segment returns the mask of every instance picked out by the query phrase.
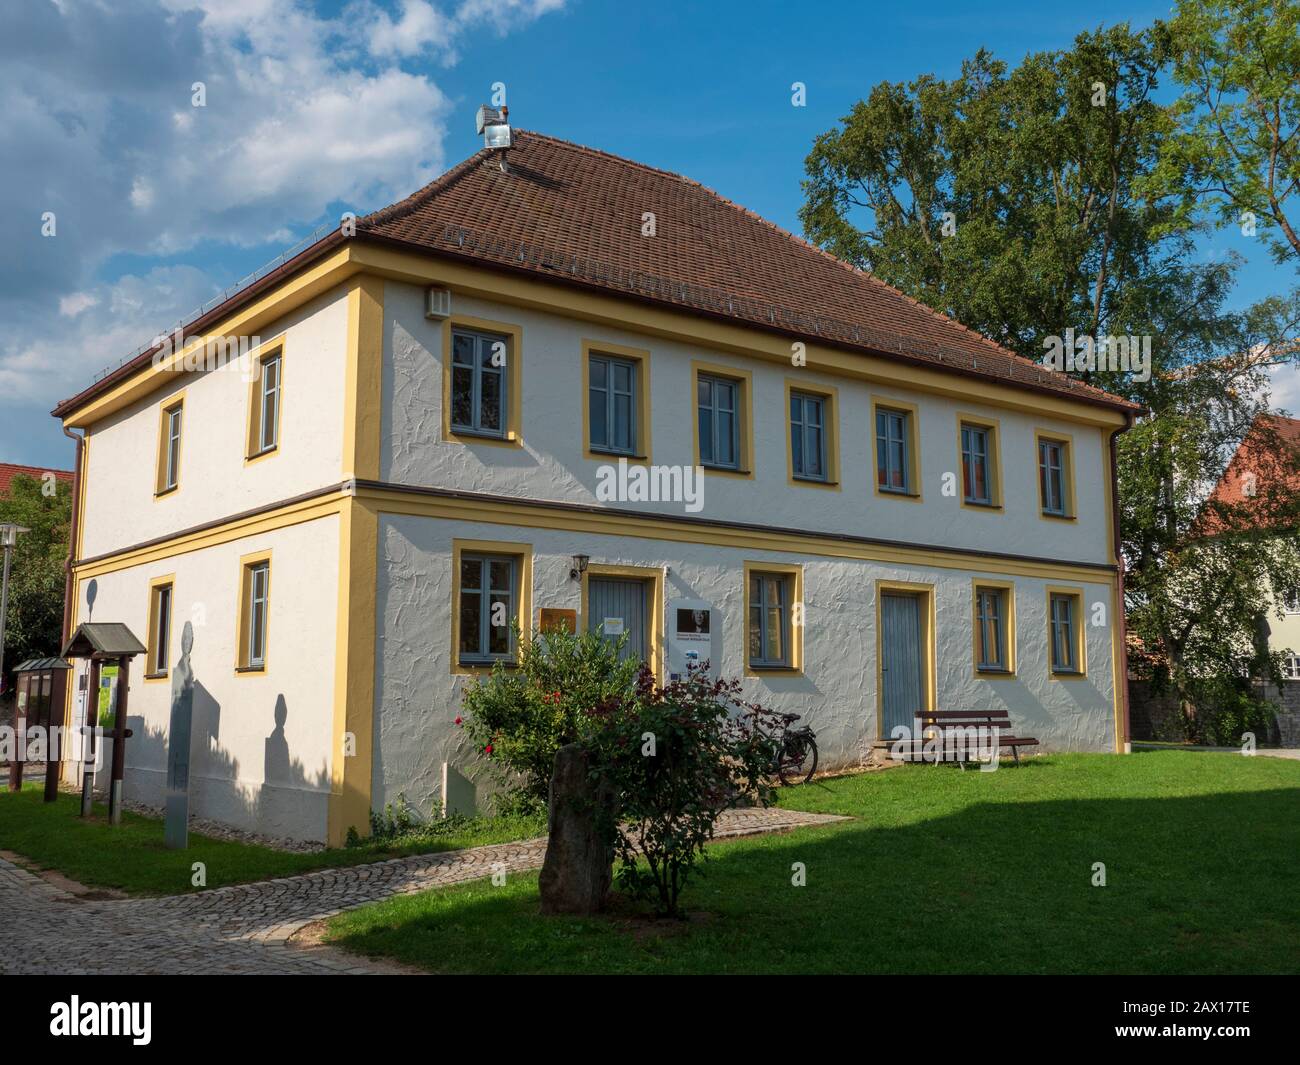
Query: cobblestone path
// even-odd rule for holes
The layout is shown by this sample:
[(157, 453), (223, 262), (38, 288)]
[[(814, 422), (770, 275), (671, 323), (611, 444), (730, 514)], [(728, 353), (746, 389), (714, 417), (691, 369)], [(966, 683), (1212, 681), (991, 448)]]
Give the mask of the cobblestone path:
[[(490, 876), (499, 864), (509, 873), (540, 868), (545, 854), (545, 838), (406, 858), (161, 898), (107, 899), (80, 897), (0, 857), (0, 973), (326, 974), (337, 973), (383, 974), (405, 971), (387, 963), (370, 961), (332, 947), (291, 943), (293, 934), (314, 921), (387, 897)], [(717, 824), (717, 839), (837, 822), (847, 818), (770, 808), (726, 811)]]

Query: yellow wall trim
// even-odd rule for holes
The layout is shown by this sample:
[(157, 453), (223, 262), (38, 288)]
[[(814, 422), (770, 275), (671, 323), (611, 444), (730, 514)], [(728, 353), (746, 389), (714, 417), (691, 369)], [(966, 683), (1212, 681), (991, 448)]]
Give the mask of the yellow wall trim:
[(875, 583), (875, 627), (876, 631), (875, 666), (876, 696), (876, 728), (878, 740), (893, 739), (884, 734), (883, 639), (883, 596), (890, 593), (914, 596), (919, 599), (918, 614), (921, 627), (922, 692), (923, 710), (930, 711), (937, 709), (936, 599), (933, 584), (877, 579)]
[[(1013, 582), (977, 577), (972, 579), (972, 653), (973, 676), (977, 679), (997, 680), (1004, 679), (1015, 679), (1017, 654), (1016, 603), (1015, 586)], [(995, 590), (1003, 592), (1005, 615), (1002, 619), (1007, 667), (1005, 671), (981, 669), (980, 664), (981, 631), (978, 616), (978, 595), (981, 590)]]
[(373, 730), (377, 608), (378, 518), (373, 508), (355, 500), (345, 500), (339, 515), (339, 576), (336, 633), (333, 738), (327, 836), (331, 846), (343, 846), (350, 827), (364, 837), (369, 831), (373, 758)]
[(473, 497), (359, 483), (358, 496), (372, 502), (380, 512), (507, 525), (513, 527), (549, 529), (776, 552), (793, 554), (855, 559), (910, 566), (921, 566), (1101, 584), (1113, 583), (1113, 569), (1104, 565), (1092, 568), (1064, 562), (991, 556), (956, 550), (857, 541), (801, 532), (797, 541), (792, 541), (790, 531), (677, 520), (617, 511), (614, 507), (585, 510), (521, 501)]
[(384, 340), (384, 284), (381, 279), (363, 276), (351, 280), (347, 295), (347, 340), (345, 373), (342, 476), (378, 477), (380, 472), (383, 346)]
[(650, 655), (649, 666), (661, 685), (664, 678), (663, 616), (665, 608), (663, 594), (663, 569), (656, 567), (590, 563), (581, 576), (581, 590), (579, 632), (589, 631), (591, 619), (589, 615), (589, 577), (612, 577), (643, 581), (647, 586), (647, 643)]
[[(442, 324), (442, 440), (474, 445), (523, 447), (522, 406), (523, 380), (522, 376), (523, 346), (522, 328), (517, 324), (453, 314)], [(505, 432), (501, 437), (454, 430), (451, 421), (452, 397), (452, 354), (453, 332), (456, 328), (508, 337), (504, 378), (506, 391)]]
[[(346, 248), (358, 268), (411, 284), (446, 286), (456, 293), (593, 322), (626, 331), (677, 340), (690, 345), (791, 366), (791, 335), (782, 335), (618, 297), (542, 281), (443, 257), (358, 242)], [(891, 357), (841, 349), (799, 337), (806, 344), (807, 370), (875, 382), (886, 387), (903, 387), (973, 403), (982, 403), (1089, 424), (1119, 427), (1126, 423), (1126, 414), (1119, 409), (1028, 389), (1015, 388), (994, 380), (925, 367)]]
[[(533, 626), (532, 607), (532, 575), (533, 549), (531, 544), (505, 541), (455, 538), (452, 545), (452, 591), (450, 607), (451, 626), (450, 671), (453, 675), (489, 675), (492, 671), (492, 665), (461, 663), (459, 650), (460, 636), (461, 557), (464, 553), (474, 554), (497, 555), (513, 559), (516, 563), (517, 587), (515, 591), (514, 614), (512, 620), (519, 625), (521, 644), (530, 641)], [(512, 659), (505, 664), (512, 666), (516, 663)]]
[[(608, 464), (624, 457), (630, 463), (650, 464), (652, 451), (652, 429), (650, 355), (649, 350), (584, 338), (581, 342), (580, 400), (582, 415), (582, 454), (586, 459)], [(634, 454), (628, 455), (616, 452), (593, 449), (591, 442), (590, 407), (590, 363), (593, 355), (604, 355), (631, 362), (635, 365), (636, 415)]]
[(343, 490), (333, 490), (324, 494), (294, 501), (247, 516), (205, 526), (200, 529), (77, 564), (74, 568), (74, 578), (78, 581), (196, 551), (242, 538), (337, 514), (348, 497)]
[[(752, 371), (731, 365), (706, 362), (693, 359), (691, 363), (690, 385), (690, 405), (693, 439), (693, 452), (695, 464), (703, 468), (707, 476), (724, 476), (753, 480), (755, 463)], [(699, 431), (699, 380), (702, 375), (724, 379), (735, 384), (738, 397), (735, 415), (738, 422), (737, 436), (739, 452), (737, 469), (702, 464)]]
[[(745, 676), (803, 676), (805, 669), (805, 634), (807, 626), (803, 565), (797, 565), (748, 560), (743, 563), (743, 672)], [(789, 667), (751, 665), (749, 644), (751, 597), (751, 576), (770, 574), (789, 578), (791, 600), (787, 605), (789, 611), (788, 632), (790, 645), (788, 649)]]

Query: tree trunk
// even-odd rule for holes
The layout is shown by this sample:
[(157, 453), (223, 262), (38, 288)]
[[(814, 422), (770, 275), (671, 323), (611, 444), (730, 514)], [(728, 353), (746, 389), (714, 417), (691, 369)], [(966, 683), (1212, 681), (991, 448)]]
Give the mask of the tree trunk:
[(603, 911), (612, 883), (613, 848), (606, 832), (613, 826), (614, 794), (608, 785), (591, 781), (587, 755), (579, 744), (562, 746), (557, 753), (550, 786), (548, 847), (539, 881), (542, 914), (592, 915)]

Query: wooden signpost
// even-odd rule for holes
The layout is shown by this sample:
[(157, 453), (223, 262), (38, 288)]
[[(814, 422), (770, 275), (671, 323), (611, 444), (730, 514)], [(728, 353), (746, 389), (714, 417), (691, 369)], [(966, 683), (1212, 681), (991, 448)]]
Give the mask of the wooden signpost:
[(90, 662), (90, 683), (87, 691), (83, 757), (82, 816), (90, 816), (94, 768), (97, 759), (98, 699), (100, 675), (104, 664), (117, 664), (117, 693), (113, 724), (113, 747), (109, 794), (109, 820), (112, 825), (120, 825), (125, 759), (125, 741), (132, 736), (132, 730), (126, 728), (129, 686), (129, 665), (132, 657), (146, 652), (146, 648), (123, 623), (98, 622), (80, 624), (62, 651), (65, 658), (88, 658)]

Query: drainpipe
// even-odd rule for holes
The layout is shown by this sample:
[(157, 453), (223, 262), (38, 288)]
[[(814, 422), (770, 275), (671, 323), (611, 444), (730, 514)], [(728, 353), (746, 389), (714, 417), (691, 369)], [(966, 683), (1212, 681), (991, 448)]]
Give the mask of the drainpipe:
[(1118, 679), (1122, 701), (1122, 753), (1131, 753), (1130, 710), (1127, 658), (1127, 633), (1125, 599), (1125, 565), (1122, 546), (1119, 491), (1118, 487), (1117, 442), (1120, 435), (1132, 428), (1133, 421), (1132, 416), (1128, 415), (1124, 426), (1114, 431), (1109, 438), (1111, 482), (1110, 486), (1112, 506), (1112, 539), (1117, 568), (1116, 575), (1118, 610), (1119, 652), (1121, 656)]
[(76, 434), (65, 425), (62, 428), (65, 436), (76, 442), (76, 453), (71, 490), (72, 496), (72, 505), (68, 554), (65, 563), (65, 599), (62, 629), (62, 639), (65, 646), (70, 636), (71, 612), (74, 592), (73, 567), (78, 537), (80, 490), (84, 449), (84, 436)]

